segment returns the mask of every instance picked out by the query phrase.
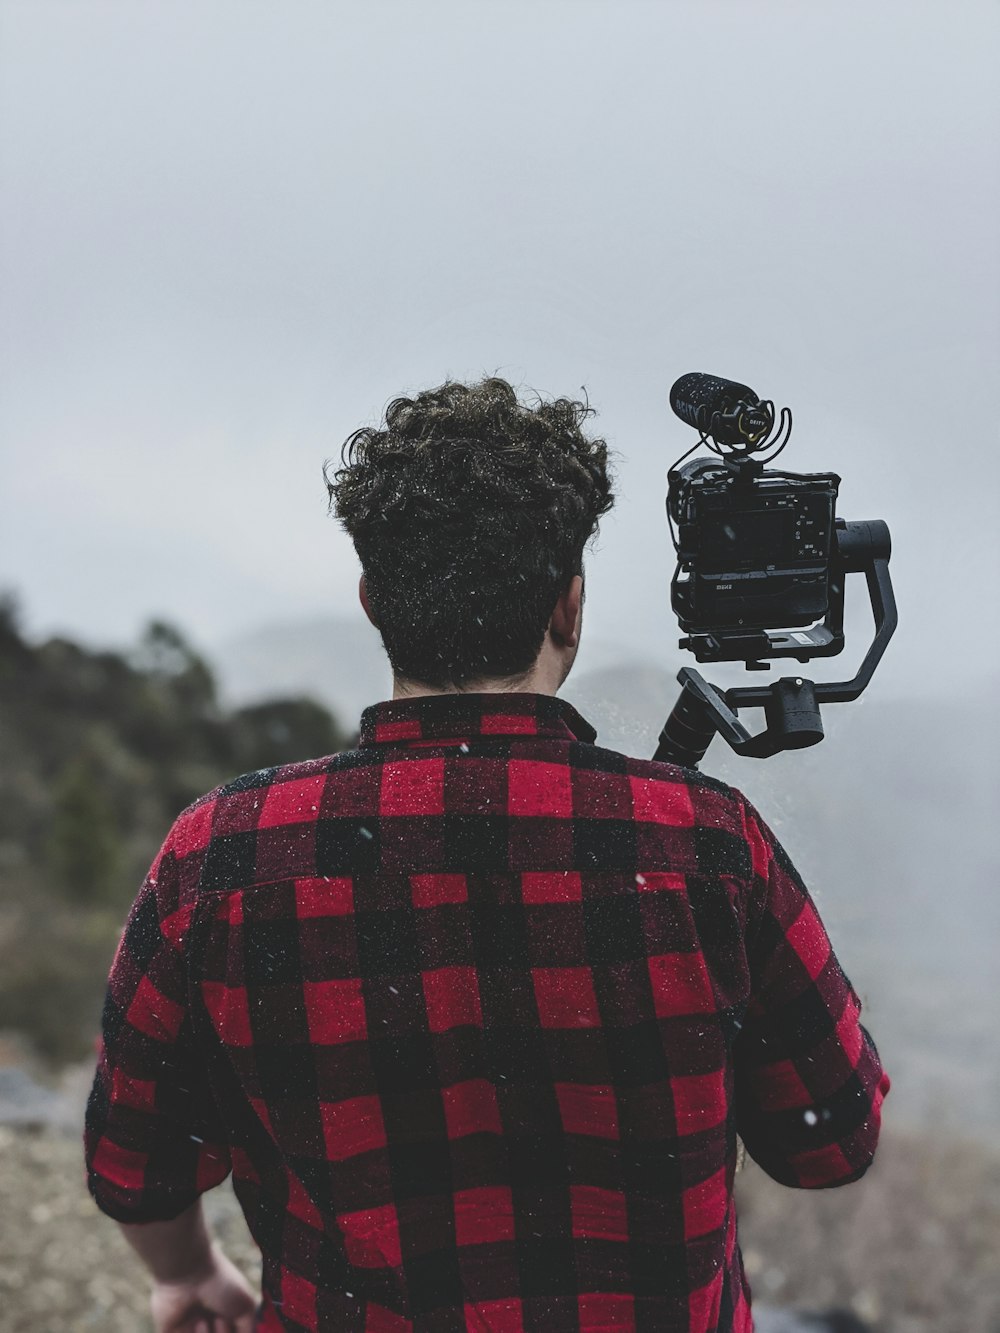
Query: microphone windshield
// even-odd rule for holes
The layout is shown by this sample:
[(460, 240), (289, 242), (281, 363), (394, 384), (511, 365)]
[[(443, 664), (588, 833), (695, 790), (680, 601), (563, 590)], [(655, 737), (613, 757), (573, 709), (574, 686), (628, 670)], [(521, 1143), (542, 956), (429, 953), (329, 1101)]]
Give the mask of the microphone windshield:
[(753, 445), (765, 435), (770, 428), (772, 417), (761, 405), (758, 395), (747, 385), (699, 372), (682, 375), (671, 388), (669, 398), (671, 408), (680, 419), (705, 435), (711, 435), (718, 444), (741, 448)]

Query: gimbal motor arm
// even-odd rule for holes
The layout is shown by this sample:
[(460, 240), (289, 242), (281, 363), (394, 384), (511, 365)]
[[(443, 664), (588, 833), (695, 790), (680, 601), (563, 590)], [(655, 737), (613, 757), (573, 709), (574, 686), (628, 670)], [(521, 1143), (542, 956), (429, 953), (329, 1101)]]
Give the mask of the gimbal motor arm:
[[(898, 623), (895, 600), (888, 569), (891, 541), (888, 526), (881, 520), (846, 522), (838, 519), (836, 530), (836, 556), (831, 562), (831, 574), (837, 597), (843, 602), (843, 578), (850, 572), (865, 572), (875, 625), (875, 636), (855, 676), (850, 681), (816, 683), (798, 676), (781, 678), (766, 686), (733, 688), (723, 692), (690, 667), (681, 668), (677, 678), (683, 689), (660, 735), (654, 759), (696, 769), (717, 731), (737, 754), (765, 759), (782, 750), (806, 748), (819, 742), (824, 734), (820, 710), (821, 703), (853, 701), (865, 690)], [(763, 731), (753, 736), (737, 717), (739, 708), (764, 707), (767, 725)]]

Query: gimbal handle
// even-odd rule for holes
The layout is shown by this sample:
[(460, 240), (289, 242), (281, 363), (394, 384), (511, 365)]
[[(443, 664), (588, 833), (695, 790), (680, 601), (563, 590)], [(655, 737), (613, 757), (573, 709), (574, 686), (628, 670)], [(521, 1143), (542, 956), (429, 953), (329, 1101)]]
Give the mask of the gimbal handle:
[[(696, 670), (684, 666), (677, 675), (683, 689), (661, 733), (654, 759), (696, 769), (717, 731), (737, 754), (765, 759), (782, 750), (805, 748), (821, 741), (824, 735), (819, 706), (825, 702), (843, 702), (857, 699), (868, 684), (899, 622), (888, 566), (891, 545), (888, 526), (881, 520), (845, 523), (837, 532), (837, 572), (865, 572), (875, 624), (875, 636), (855, 676), (848, 682), (815, 683), (800, 677), (783, 677), (766, 686), (734, 688), (724, 692), (705, 680)], [(738, 709), (763, 706), (768, 726), (761, 732), (752, 736), (737, 717)]]

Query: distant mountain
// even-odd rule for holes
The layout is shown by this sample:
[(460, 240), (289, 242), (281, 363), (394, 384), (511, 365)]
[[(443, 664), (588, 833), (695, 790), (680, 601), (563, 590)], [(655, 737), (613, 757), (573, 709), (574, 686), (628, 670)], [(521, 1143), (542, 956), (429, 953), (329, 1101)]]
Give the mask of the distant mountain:
[[(290, 695), (307, 694), (327, 706), (346, 730), (355, 730), (362, 708), (391, 696), (392, 674), (378, 634), (358, 610), (358, 614), (273, 623), (213, 646), (210, 652), (222, 699), (230, 705), (243, 705)], [(596, 671), (608, 671), (628, 663), (628, 653), (613, 642), (589, 636), (583, 643), (575, 675)]]
[(345, 731), (355, 732), (362, 708), (391, 696), (391, 672), (377, 631), (360, 615), (272, 624), (225, 642), (212, 652), (222, 697), (230, 704), (246, 704), (268, 698), (308, 694), (329, 708)]

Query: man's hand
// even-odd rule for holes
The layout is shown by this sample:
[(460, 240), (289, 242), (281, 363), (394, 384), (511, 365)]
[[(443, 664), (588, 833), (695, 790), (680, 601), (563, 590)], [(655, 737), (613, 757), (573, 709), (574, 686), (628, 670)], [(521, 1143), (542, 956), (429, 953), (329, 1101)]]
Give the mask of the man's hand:
[(213, 1245), (209, 1262), (206, 1267), (186, 1278), (168, 1281), (155, 1281), (151, 1297), (151, 1310), (155, 1333), (252, 1333), (257, 1302), (252, 1289), (242, 1274), (217, 1246)]
[(199, 1197), (191, 1207), (170, 1220), (120, 1225), (124, 1236), (154, 1277), (151, 1307), (155, 1333), (252, 1333), (258, 1301), (243, 1275), (210, 1238)]

